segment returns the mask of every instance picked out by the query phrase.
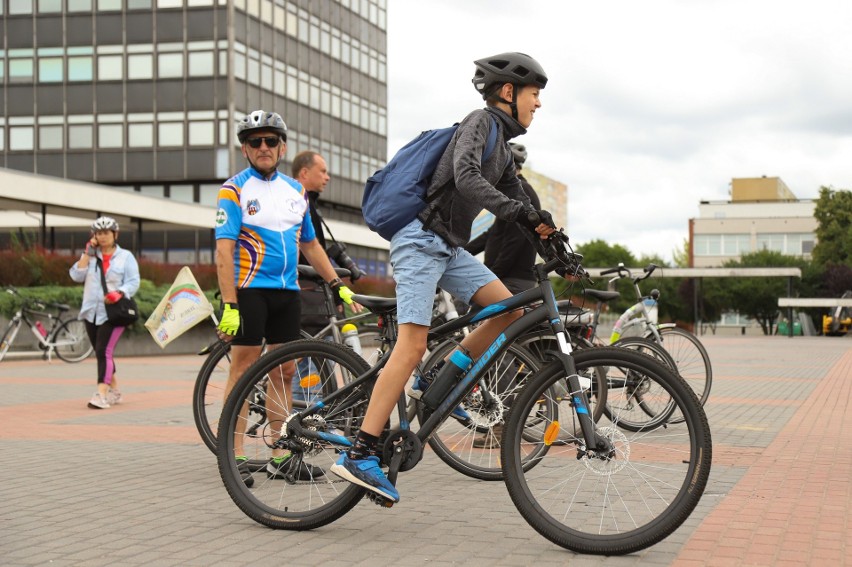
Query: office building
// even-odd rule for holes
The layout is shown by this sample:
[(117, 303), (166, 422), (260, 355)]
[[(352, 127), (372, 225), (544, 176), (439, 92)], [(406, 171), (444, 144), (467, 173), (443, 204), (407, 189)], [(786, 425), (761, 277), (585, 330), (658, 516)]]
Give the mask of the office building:
[[(333, 178), (323, 194), (323, 212), (338, 240), (348, 243), (350, 255), (375, 273), (384, 273), (387, 254), (384, 240), (369, 237), (359, 211), (364, 179), (384, 163), (387, 153), (387, 115), (386, 0), (0, 0), (5, 44), (0, 51), (0, 166), (14, 170), (95, 183), (151, 196), (214, 207), (220, 182), (245, 166), (234, 132), (237, 119), (257, 107), (281, 113), (288, 125), (288, 152), (280, 170), (289, 173), (289, 163), (298, 152), (310, 148), (325, 155)], [(211, 261), (212, 230), (199, 229), (148, 231), (141, 227), (142, 240), (133, 246), (148, 258), (175, 261), (195, 261), (190, 251), (201, 248), (200, 261)], [(72, 229), (64, 229), (56, 235), (56, 249), (69, 249)], [(103, 203), (92, 202), (91, 212), (104, 211)], [(130, 217), (118, 220), (136, 224), (138, 220)], [(114, 190), (103, 198), (119, 198)]]

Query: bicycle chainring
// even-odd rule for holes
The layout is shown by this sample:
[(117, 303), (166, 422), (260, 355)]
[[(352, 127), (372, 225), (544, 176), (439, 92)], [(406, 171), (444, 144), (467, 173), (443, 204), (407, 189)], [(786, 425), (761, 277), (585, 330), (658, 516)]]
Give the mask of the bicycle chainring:
[(400, 447), (403, 453), (402, 461), (399, 470), (401, 472), (407, 471), (413, 468), (423, 458), (423, 445), (419, 438), (415, 433), (410, 430), (394, 430), (389, 433), (382, 447), (382, 461), (384, 465), (389, 466), (398, 447)]

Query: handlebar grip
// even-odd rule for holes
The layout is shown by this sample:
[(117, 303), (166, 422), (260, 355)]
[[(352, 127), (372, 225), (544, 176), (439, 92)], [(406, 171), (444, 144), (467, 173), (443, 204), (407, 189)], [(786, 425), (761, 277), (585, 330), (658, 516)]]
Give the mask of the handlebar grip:
[(537, 211), (529, 211), (525, 214), (527, 215), (527, 219), (530, 225), (537, 226), (541, 223), (541, 218)]
[(614, 273), (619, 273), (620, 268), (611, 268), (601, 271), (600, 274), (601, 276), (608, 275)]

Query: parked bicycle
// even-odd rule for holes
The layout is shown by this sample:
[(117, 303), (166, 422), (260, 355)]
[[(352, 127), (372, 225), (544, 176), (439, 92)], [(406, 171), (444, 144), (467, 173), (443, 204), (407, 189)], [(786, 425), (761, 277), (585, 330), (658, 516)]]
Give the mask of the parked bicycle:
[[(664, 348), (675, 368), (695, 392), (703, 405), (708, 400), (712, 384), (712, 369), (709, 356), (704, 346), (695, 335), (673, 323), (658, 324), (651, 314), (651, 309), (658, 303), (660, 296), (659, 290), (653, 288), (647, 296), (642, 293), (639, 284), (651, 276), (658, 267), (653, 263), (643, 268), (643, 275), (634, 277), (628, 268), (621, 263), (616, 267), (601, 271), (602, 276), (616, 274), (610, 280), (610, 284), (621, 278), (630, 278), (637, 297), (637, 302), (622, 313), (616, 322), (608, 341), (597, 336), (597, 330), (602, 304), (619, 296), (617, 292), (609, 292), (587, 289), (584, 293), (598, 301), (592, 323), (586, 330), (588, 340), (594, 344), (609, 344), (622, 346), (642, 344), (635, 342), (637, 338), (645, 339)], [(645, 346), (646, 350), (654, 348)]]
[[(215, 453), (217, 444), (216, 437), (219, 419), (224, 402), (224, 394), (230, 370), (230, 342), (217, 339), (199, 353), (207, 356), (196, 378), (193, 393), (193, 415), (196, 426), (203, 441), (208, 448)], [(326, 310), (329, 323), (314, 335), (301, 331), (302, 338), (313, 338), (332, 341), (339, 344), (344, 344), (343, 327), (361, 322), (371, 316), (368, 311), (338, 320), (334, 293), (314, 268), (306, 265), (298, 265), (299, 277), (314, 281), (324, 293)], [(308, 360), (301, 364), (309, 371), (293, 384), (293, 396), (296, 404), (304, 408), (307, 400), (322, 395), (322, 380), (314, 373), (310, 372), (311, 366)], [(362, 349), (360, 354), (370, 363), (375, 363), (382, 345), (378, 328), (373, 325), (365, 325), (358, 331), (358, 338)], [(341, 278), (350, 278), (350, 270), (336, 267), (337, 277)], [(218, 323), (214, 315), (214, 327)]]
[[(418, 430), (413, 432), (406, 417), (404, 393), (399, 399), (396, 416), (388, 423), (381, 438), (382, 460), (391, 483), (421, 460), (425, 443), (479, 385), (479, 379), (520, 336), (547, 321), (561, 352), (543, 368), (532, 373), (511, 404), (501, 443), (501, 467), (512, 501), (530, 525), (555, 544), (583, 553), (623, 554), (641, 550), (662, 540), (685, 521), (703, 494), (710, 471), (712, 444), (706, 416), (694, 393), (681, 378), (654, 359), (628, 349), (606, 347), (573, 351), (558, 312), (548, 273), (558, 267), (579, 271), (579, 257), (571, 252), (560, 232), (540, 246), (545, 262), (536, 266), (537, 287), (435, 328), (432, 333), (448, 333), (514, 309), (538, 305), (509, 326), (449, 387), (449, 395), (435, 403), (425, 400)], [(337, 452), (350, 447), (363, 419), (371, 391), (388, 356), (372, 368), (350, 350), (329, 342), (305, 340), (284, 345), (257, 360), (237, 383), (224, 408), (219, 425), (217, 457), (221, 476), (230, 496), (242, 511), (259, 523), (278, 529), (303, 530), (323, 526), (343, 516), (364, 497), (366, 490), (325, 473), (302, 481), (303, 462), (324, 471), (337, 459)], [(643, 375), (646, 384), (641, 393), (649, 402), (673, 406), (682, 424), (630, 434), (619, 428), (619, 421), (636, 409), (617, 406), (609, 419), (595, 423), (587, 397), (598, 369), (611, 376), (628, 371)], [(288, 411), (270, 374), (275, 368), (309, 355), (316, 365), (347, 375), (343, 387), (335, 388), (331, 380), (323, 400), (295, 413)], [(246, 485), (234, 458), (237, 435), (245, 453), (264, 465), (274, 448), (291, 452), (284, 481), (269, 476)], [(355, 295), (355, 300), (377, 313), (393, 319), (396, 300)], [(369, 498), (382, 506), (393, 505), (370, 491)], [(445, 386), (434, 382), (429, 389)]]
[(23, 297), (15, 287), (8, 286), (5, 291), (17, 297), (21, 300), (21, 306), (9, 322), (0, 340), (0, 362), (4, 359), (23, 325), (27, 325), (38, 342), (39, 349), (43, 351), (43, 357), (50, 362), (54, 353), (63, 361), (71, 363), (80, 362), (92, 354), (93, 348), (88, 339), (84, 322), (76, 319), (65, 319), (64, 315), (71, 309), (70, 305), (35, 300)]

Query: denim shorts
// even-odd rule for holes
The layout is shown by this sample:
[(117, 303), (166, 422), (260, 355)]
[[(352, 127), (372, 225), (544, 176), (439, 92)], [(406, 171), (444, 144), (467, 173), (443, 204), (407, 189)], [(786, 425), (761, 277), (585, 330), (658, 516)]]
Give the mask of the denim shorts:
[(472, 297), (481, 287), (497, 279), (493, 273), (463, 248), (450, 246), (439, 236), (429, 230), (424, 230), (420, 220), (416, 219), (395, 233), (391, 241), (390, 256), (396, 288), (398, 323), (412, 323), (429, 326), (431, 322), (436, 289), (440, 288), (452, 294), (456, 299), (469, 304)]

